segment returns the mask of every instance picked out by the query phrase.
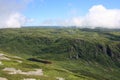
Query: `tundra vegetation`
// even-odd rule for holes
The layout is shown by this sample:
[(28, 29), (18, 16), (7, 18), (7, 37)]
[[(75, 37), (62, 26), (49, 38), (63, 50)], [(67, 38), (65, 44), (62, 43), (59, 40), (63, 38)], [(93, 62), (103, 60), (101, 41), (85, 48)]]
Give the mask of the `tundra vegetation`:
[(7, 80), (119, 80), (120, 78), (120, 30), (116, 29), (100, 29), (102, 28), (91, 29), (83, 28), (85, 29), (73, 28), (21, 28), (17, 29), (0, 29), (0, 79)]

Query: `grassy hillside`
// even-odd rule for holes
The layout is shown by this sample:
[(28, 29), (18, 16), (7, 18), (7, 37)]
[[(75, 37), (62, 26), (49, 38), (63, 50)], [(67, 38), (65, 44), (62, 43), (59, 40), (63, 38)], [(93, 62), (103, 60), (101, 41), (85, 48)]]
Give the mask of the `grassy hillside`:
[[(0, 59), (1, 64), (0, 65), (0, 79), (3, 80), (4, 80), (3, 78), (6, 78), (4, 79), (7, 80), (65, 80), (63, 79), (68, 80), (94, 80), (93, 78), (81, 75), (79, 75), (75, 73), (71, 72), (68, 70), (64, 69), (60, 67), (55, 64), (49, 64), (49, 65), (41, 63), (38, 64), (37, 62), (34, 62), (26, 60), (20, 57), (11, 55), (7, 53), (1, 52), (0, 51), (0, 55), (2, 55), (2, 57), (6, 57), (4, 59)], [(32, 72), (33, 71), (37, 70), (35, 69), (43, 69), (41, 70), (43, 71), (38, 73), (37, 71), (37, 74)], [(31, 72), (31, 74), (30, 74), (26, 72), (29, 72), (30, 70)], [(28, 74), (24, 74), (26, 73), (27, 73)]]
[[(58, 74), (59, 75), (66, 74), (60, 70), (64, 70), (68, 72), (67, 75), (61, 77), (63, 77), (67, 80), (82, 80), (85, 76), (85, 80), (89, 79), (104, 80), (118, 80), (120, 79), (119, 74), (120, 76), (120, 31), (118, 30), (114, 30), (90, 29), (67, 28), (66, 28), (22, 28), (18, 29), (1, 29), (0, 32), (0, 50), (4, 52), (8, 53), (12, 55), (16, 55), (26, 59), (24, 60), (29, 62), (30, 57), (36, 60), (30, 62), (35, 63), (40, 66), (44, 65), (46, 63), (41, 63), (47, 61), (51, 63), (52, 64), (47, 64), (55, 67), (53, 68), (50, 67), (52, 66), (48, 66), (47, 69), (50, 72), (46, 74), (54, 77)], [(56, 73), (56, 69), (54, 68), (57, 68), (58, 73)]]

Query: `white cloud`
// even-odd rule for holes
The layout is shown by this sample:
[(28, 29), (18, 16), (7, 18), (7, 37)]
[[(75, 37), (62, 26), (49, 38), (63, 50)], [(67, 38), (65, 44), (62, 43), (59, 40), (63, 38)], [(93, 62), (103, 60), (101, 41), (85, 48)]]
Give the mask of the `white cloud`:
[(50, 19), (46, 20), (41, 23), (40, 24), (40, 25), (45, 26), (62, 26), (66, 27), (71, 26), (76, 26), (74, 25), (79, 26), (81, 25), (80, 21), (81, 22), (80, 18), (76, 17), (73, 18), (65, 19), (66, 20), (62, 19)]
[(93, 6), (91, 9), (90, 8), (88, 13), (84, 18), (82, 24), (84, 26), (91, 26), (92, 28), (96, 27), (100, 27), (115, 28), (120, 28), (120, 10), (118, 9), (108, 9), (101, 5), (95, 5), (97, 6)]
[(69, 19), (58, 21), (57, 20), (57, 24), (59, 24), (63, 26), (83, 26), (81, 25), (82, 21), (81, 18), (77, 17), (74, 17)]
[(20, 28), (21, 26), (22, 25), (27, 22), (27, 21), (26, 17), (18, 13), (13, 13), (15, 14), (11, 14), (8, 19), (7, 19), (5, 24), (7, 25), (3, 28)]
[(56, 23), (56, 25), (69, 26), (75, 26), (84, 27), (93, 28), (98, 27), (113, 28), (120, 28), (120, 9), (108, 9), (106, 8), (102, 5), (96, 5), (94, 6), (93, 6), (90, 8), (88, 13), (84, 16), (80, 17), (81, 16), (71, 18), (64, 20), (60, 19), (62, 20), (56, 20), (52, 21), (54, 20), (51, 21)]
[(22, 26), (25, 22), (27, 22), (28, 19), (25, 18), (25, 16), (23, 16), (21, 12), (22, 12), (22, 11), (27, 5), (27, 4), (31, 2), (33, 0), (18, 0), (20, 1), (16, 0), (0, 0), (0, 28), (18, 28)]

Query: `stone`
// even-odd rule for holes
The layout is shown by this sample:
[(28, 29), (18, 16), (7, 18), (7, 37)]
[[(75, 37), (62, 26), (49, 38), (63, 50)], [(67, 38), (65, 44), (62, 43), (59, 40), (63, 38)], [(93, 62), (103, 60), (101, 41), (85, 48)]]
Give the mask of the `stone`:
[(17, 71), (15, 68), (4, 68), (3, 71), (7, 71), (9, 75), (10, 74), (17, 74), (30, 75), (34, 75), (39, 76), (43, 75), (43, 73), (42, 69), (37, 69), (34, 71), (32, 71), (24, 72), (18, 69)]
[(6, 78), (0, 77), (0, 80), (9, 80)]

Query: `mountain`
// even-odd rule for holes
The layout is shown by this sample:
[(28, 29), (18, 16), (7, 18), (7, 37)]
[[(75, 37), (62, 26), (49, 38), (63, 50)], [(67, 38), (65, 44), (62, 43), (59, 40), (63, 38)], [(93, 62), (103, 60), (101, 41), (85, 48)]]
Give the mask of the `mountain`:
[[(76, 28), (21, 28), (17, 29), (1, 29), (0, 32), (0, 51), (8, 56), (17, 56), (23, 58), (19, 61), (21, 61), (24, 63), (19, 63), (15, 61), (19, 59), (12, 58), (12, 59), (8, 61), (4, 60), (0, 60), (4, 65), (0, 66), (1, 73), (0, 77), (4, 77), (9, 76), (7, 77), (9, 80), (13, 80), (13, 78), (16, 78), (16, 80), (20, 80), (26, 78), (33, 78), (37, 80), (118, 80), (120, 79), (119, 74), (120, 76), (120, 31), (115, 29), (102, 29), (98, 28), (94, 29), (82, 28), (84, 29)], [(31, 70), (34, 74), (33, 69), (42, 69), (44, 75), (31, 75), (33, 76), (23, 75), (25, 74), (26, 70), (28, 75)], [(10, 78), (11, 74), (6, 73), (11, 71), (2, 71), (5, 69), (6, 70), (7, 67), (7, 70), (12, 68), (13, 71), (18, 71), (18, 73), (24, 73), (24, 74), (15, 74)]]

